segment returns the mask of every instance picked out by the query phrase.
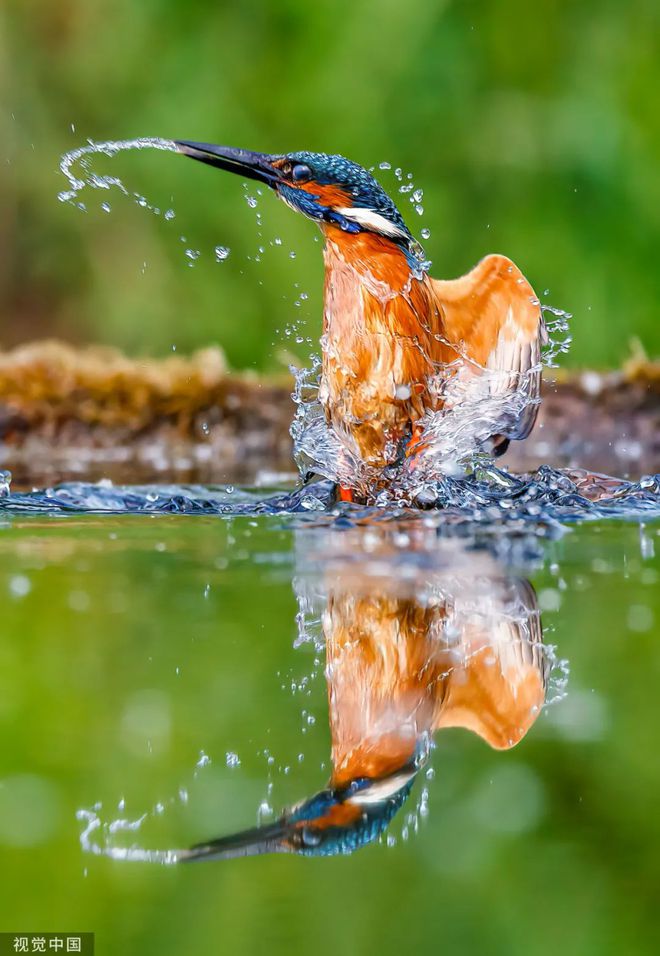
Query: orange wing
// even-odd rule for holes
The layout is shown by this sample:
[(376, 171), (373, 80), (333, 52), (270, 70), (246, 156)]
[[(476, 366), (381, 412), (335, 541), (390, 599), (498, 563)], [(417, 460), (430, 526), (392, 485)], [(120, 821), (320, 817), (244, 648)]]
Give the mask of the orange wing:
[(446, 343), (453, 346), (473, 372), (486, 381), (488, 394), (502, 397), (518, 395), (521, 401), (511, 403), (512, 417), (503, 423), (502, 434), (509, 438), (524, 439), (532, 429), (537, 415), (541, 375), (541, 346), (547, 340), (540, 306), (533, 289), (517, 267), (510, 259), (500, 255), (488, 255), (467, 274), (455, 280), (429, 280), (442, 314)]

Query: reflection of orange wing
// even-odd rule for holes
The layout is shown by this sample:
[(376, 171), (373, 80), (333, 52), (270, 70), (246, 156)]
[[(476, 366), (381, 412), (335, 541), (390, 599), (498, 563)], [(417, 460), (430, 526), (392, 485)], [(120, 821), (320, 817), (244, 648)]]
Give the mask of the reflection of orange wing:
[(456, 347), (461, 355), (475, 363), (474, 370), (485, 369), (491, 372), (488, 391), (492, 394), (510, 394), (516, 392), (533, 401), (525, 404), (516, 420), (506, 425), (502, 431), (507, 437), (521, 439), (529, 434), (536, 419), (540, 386), (540, 346), (546, 340), (542, 314), (534, 290), (512, 261), (502, 255), (489, 255), (482, 260), (466, 275), (454, 280), (430, 280), (443, 314), (444, 331), (447, 341)]
[(459, 618), (466, 658), (464, 662), (455, 666), (447, 679), (445, 690), (435, 721), (435, 728), (462, 727), (479, 735), (495, 749), (507, 749), (519, 742), (537, 718), (544, 701), (548, 671), (548, 662), (544, 652), (540, 615), (533, 587), (525, 579), (512, 582), (517, 610), (507, 613), (502, 611), (485, 627), (482, 621)]

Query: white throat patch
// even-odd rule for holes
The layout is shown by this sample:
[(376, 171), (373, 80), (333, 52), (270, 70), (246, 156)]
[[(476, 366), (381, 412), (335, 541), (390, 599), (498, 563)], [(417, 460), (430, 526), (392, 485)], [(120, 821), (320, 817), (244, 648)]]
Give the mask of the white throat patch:
[(415, 776), (415, 771), (408, 773), (400, 773), (376, 782), (365, 791), (354, 794), (349, 800), (352, 803), (360, 805), (367, 805), (379, 803), (395, 795)]
[(363, 207), (342, 207), (334, 210), (346, 218), (379, 234), (395, 238), (407, 238), (407, 234), (399, 227), (380, 214), (371, 209)]

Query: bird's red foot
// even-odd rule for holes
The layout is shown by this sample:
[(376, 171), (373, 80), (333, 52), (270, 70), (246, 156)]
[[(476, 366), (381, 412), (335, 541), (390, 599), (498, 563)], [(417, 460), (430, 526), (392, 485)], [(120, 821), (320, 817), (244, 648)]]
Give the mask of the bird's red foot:
[(414, 471), (416, 464), (415, 458), (423, 451), (426, 446), (422, 440), (423, 428), (418, 425), (413, 426), (412, 434), (405, 451), (406, 458), (411, 459), (411, 467)]
[(353, 491), (349, 488), (339, 485), (339, 500), (343, 502), (354, 502)]

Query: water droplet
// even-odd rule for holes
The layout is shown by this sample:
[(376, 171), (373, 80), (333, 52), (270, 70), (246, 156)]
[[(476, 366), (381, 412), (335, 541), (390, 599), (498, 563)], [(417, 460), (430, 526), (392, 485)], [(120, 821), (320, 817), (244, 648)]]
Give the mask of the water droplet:
[(165, 220), (171, 221), (175, 218), (176, 214), (174, 210), (170, 208), (171, 209), (167, 209), (164, 215)]
[(221, 245), (217, 245), (214, 249), (215, 258), (217, 262), (225, 261), (228, 257), (230, 252), (229, 248)]
[(241, 762), (239, 756), (234, 752), (226, 752), (226, 765), (231, 768), (239, 766)]

